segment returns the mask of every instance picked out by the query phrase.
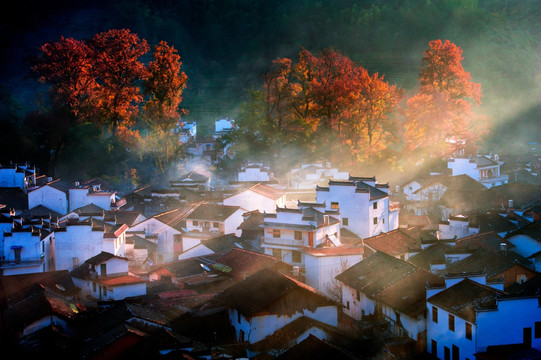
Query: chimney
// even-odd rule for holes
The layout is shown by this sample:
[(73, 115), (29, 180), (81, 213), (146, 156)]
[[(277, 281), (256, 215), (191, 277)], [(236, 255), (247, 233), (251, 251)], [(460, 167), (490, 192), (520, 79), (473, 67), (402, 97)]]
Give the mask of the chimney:
[(513, 208), (513, 201), (514, 200), (510, 199), (508, 201), (508, 206), (509, 208)]
[(507, 253), (507, 244), (503, 242), (501, 243), (500, 244), (500, 251), (505, 254)]
[(47, 180), (48, 182), (52, 182), (53, 178), (52, 177), (48, 177)]
[(300, 269), (299, 266), (293, 266), (293, 275), (294, 277), (298, 277), (300, 273)]

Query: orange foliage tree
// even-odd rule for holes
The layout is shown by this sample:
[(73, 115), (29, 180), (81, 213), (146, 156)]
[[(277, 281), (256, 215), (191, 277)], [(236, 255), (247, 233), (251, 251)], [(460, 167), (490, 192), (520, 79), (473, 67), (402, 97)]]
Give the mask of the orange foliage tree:
[(101, 122), (108, 126), (114, 132), (120, 123), (128, 127), (133, 125), (137, 111), (136, 104), (142, 101), (142, 96), (137, 82), (146, 77), (147, 73), (146, 67), (139, 59), (149, 51), (149, 46), (144, 39), (139, 39), (138, 35), (131, 32), (127, 29), (116, 30), (116, 29), (94, 35), (90, 42), (95, 54), (94, 63), (94, 73), (97, 79), (98, 85), (94, 92), (93, 100), (95, 106), (97, 122)]
[(32, 66), (32, 70), (39, 76), (39, 81), (43, 83), (49, 83), (56, 103), (62, 107), (66, 106), (71, 109), (76, 116), (88, 105), (88, 100), (91, 96), (92, 92), (97, 86), (96, 80), (93, 74), (93, 53), (91, 48), (83, 41), (70, 38), (61, 37), (59, 41), (44, 44), (40, 48), (41, 54), (41, 58), (37, 63)]
[(349, 58), (332, 49), (325, 49), (316, 55), (304, 49), (299, 52), (296, 63), (289, 59), (283, 58), (275, 59), (265, 77), (264, 90), (267, 104), (267, 123), (282, 134), (282, 138), (314, 150), (317, 148), (319, 153), (326, 148), (331, 154), (336, 150), (343, 155), (345, 148), (354, 153), (356, 161), (361, 153), (364, 160), (390, 144), (391, 122), (387, 121), (391, 113), (395, 111), (404, 93), (394, 85), (390, 85), (377, 74), (370, 76), (367, 70), (354, 64)]
[(486, 118), (474, 112), (474, 106), (479, 105), (481, 101), (481, 85), (472, 82), (470, 73), (464, 70), (462, 63), (462, 50), (457, 46), (449, 41), (434, 40), (429, 43), (428, 48), (424, 51), (419, 79), (420, 85), (419, 92), (407, 101), (405, 113), (405, 138), (408, 151), (414, 151), (419, 152), (421, 156), (434, 157), (439, 157), (463, 151), (467, 148), (472, 148), (487, 131)]

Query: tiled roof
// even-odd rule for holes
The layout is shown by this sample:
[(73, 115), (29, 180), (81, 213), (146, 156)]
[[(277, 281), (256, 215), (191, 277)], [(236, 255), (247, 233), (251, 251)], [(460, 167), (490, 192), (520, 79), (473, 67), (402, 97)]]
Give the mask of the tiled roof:
[(354, 289), (358, 290), (371, 297), (384, 290), (404, 277), (416, 271), (417, 267), (411, 264), (384, 253), (380, 252), (376, 252), (354, 265), (347, 269), (335, 278)]
[(459, 247), (471, 249), (486, 248), (488, 249), (499, 250), (502, 243), (505, 243), (508, 249), (515, 246), (509, 242), (505, 239), (500, 236), (494, 231), (489, 231), (491, 232), (486, 232), (477, 234), (462, 238), (456, 240), (456, 247)]
[(241, 208), (238, 206), (232, 206), (213, 204), (201, 204), (193, 211), (187, 216), (187, 219), (195, 220), (218, 221), (224, 221)]
[(262, 269), (273, 269), (282, 273), (288, 273), (292, 270), (292, 266), (272, 256), (238, 248), (233, 248), (227, 253), (217, 259), (216, 261), (222, 264), (229, 266), (231, 269), (230, 275), (236, 278), (243, 278), (251, 275)]
[(119, 276), (110, 276), (99, 278), (96, 280), (100, 283), (106, 286), (120, 286), (146, 282), (147, 281), (139, 277), (131, 275), (121, 275)]
[(198, 202), (189, 204), (182, 208), (180, 208), (160, 213), (152, 217), (176, 229), (177, 230), (182, 231), (182, 227), (184, 226), (186, 218), (194, 212), (197, 208), (203, 204), (203, 202)]
[(195, 171), (191, 171), (187, 173), (182, 175), (178, 178), (170, 182), (185, 182), (189, 183), (192, 182), (200, 182), (204, 183), (208, 181), (209, 177), (209, 175), (199, 172)]
[(413, 248), (420, 247), (420, 229), (414, 227), (406, 229), (398, 229), (385, 233), (380, 234), (363, 240), (365, 245), (376, 251), (383, 252), (390, 255), (395, 256), (407, 253)]
[(81, 216), (103, 216), (104, 209), (92, 203), (85, 205), (74, 210), (72, 211)]
[[(263, 269), (216, 295), (217, 300), (237, 310), (245, 316), (252, 316), (261, 311), (263, 311), (280, 316), (285, 315), (290, 315), (308, 308), (313, 311), (318, 307), (322, 306), (337, 305), (333, 302), (313, 288), (290, 277), (278, 273), (269, 269)], [(296, 301), (286, 301), (285, 296), (294, 292)]]
[(436, 243), (426, 248), (419, 253), (409, 257), (408, 261), (417, 266), (426, 270), (430, 271), (431, 267), (431, 264), (445, 264), (445, 252), (453, 247), (446, 243), (440, 242), (436, 242)]
[(527, 224), (527, 225), (522, 227), (507, 234), (506, 237), (508, 237), (516, 235), (525, 235), (535, 240), (540, 241), (541, 241), (541, 221), (538, 221)]
[(103, 211), (104, 221), (116, 221), (117, 224), (125, 224), (129, 226), (132, 226), (138, 217), (142, 215), (139, 211), (126, 211), (118, 210), (120, 211), (111, 210)]
[(112, 258), (126, 259), (107, 252), (102, 251), (101, 253), (90, 258), (85, 261), (85, 263), (92, 265), (98, 265), (107, 261)]
[(447, 266), (446, 271), (453, 274), (462, 273), (473, 273), (482, 271), (486, 272), (487, 280), (501, 275), (505, 271), (510, 268), (517, 265), (528, 268), (530, 264), (526, 259), (522, 258), (522, 262), (515, 254), (513, 258), (500, 254), (496, 251), (484, 248), (480, 248), (471, 255), (462, 260), (452, 263)]
[(476, 323), (476, 308), (493, 308), (497, 306), (497, 297), (505, 293), (495, 289), (478, 283), (469, 279), (464, 280), (434, 295), (426, 301), (441, 308), (469, 322)]
[(397, 310), (414, 318), (424, 313), (426, 309), (426, 283), (438, 283), (442, 280), (436, 275), (427, 270), (419, 268), (403, 277), (398, 280), (386, 288), (374, 295), (374, 299), (383, 303)]
[(320, 360), (324, 359), (347, 360), (352, 360), (357, 358), (338, 348), (310, 334), (306, 339), (281, 354), (274, 359), (279, 360), (294, 360), (307, 359)]
[(21, 296), (27, 296), (26, 291), (36, 284), (43, 285), (52, 289), (57, 289), (59, 293), (65, 294), (68, 296), (75, 294), (77, 290), (68, 271), (66, 270), (61, 270), (59, 271), (14, 275), (4, 276), (0, 277), (1, 287), (0, 285), (2, 295), (7, 297), (8, 302), (14, 300), (20, 299)]

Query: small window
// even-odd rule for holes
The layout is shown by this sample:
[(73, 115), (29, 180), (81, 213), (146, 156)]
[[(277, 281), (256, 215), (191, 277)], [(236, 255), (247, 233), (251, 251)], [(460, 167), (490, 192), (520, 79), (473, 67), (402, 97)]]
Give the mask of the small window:
[(437, 341), (432, 339), (431, 342), (431, 350), (432, 356), (433, 354), (436, 358), (437, 356)]
[(192, 222), (193, 226), (199, 226), (199, 222), (197, 220), (193, 220)]
[(379, 218), (375, 217), (373, 219), (373, 224), (376, 225), (377, 225), (378, 221), (378, 219)]
[(342, 220), (342, 224), (345, 226), (348, 226), (348, 218), (343, 218)]
[(339, 203), (337, 202), (331, 202), (331, 209), (339, 209)]
[(438, 323), (438, 308), (437, 308), (434, 306), (432, 306), (432, 320), (434, 323)]
[(455, 328), (455, 319), (454, 315), (449, 314), (448, 320), (449, 330), (454, 332)]
[(214, 227), (212, 228), (219, 228), (219, 222), (213, 222), (212, 226)]
[(537, 338), (541, 338), (541, 321), (539, 322), (535, 322), (535, 330), (534, 337)]
[(302, 261), (302, 256), (301, 252), (297, 251), (292, 251), (292, 262), (297, 263), (301, 263)]
[(273, 229), (273, 238), (280, 238), (281, 235), (280, 230), (281, 229)]
[(356, 297), (359, 302), (360, 299), (360, 291), (358, 290), (356, 290)]
[(282, 256), (281, 249), (279, 249), (273, 248), (272, 251), (272, 256), (280, 260), (282, 259)]
[(373, 208), (374, 210), (378, 208), (378, 204), (377, 201), (373, 203)]
[(295, 231), (294, 234), (294, 239), (297, 240), (302, 240), (302, 232), (300, 231)]
[(465, 324), (465, 333), (466, 339), (471, 340), (472, 340), (472, 324), (471, 324), (467, 322)]
[(350, 307), (350, 303), (351, 302), (347, 301), (346, 306), (346, 307), (349, 311)]

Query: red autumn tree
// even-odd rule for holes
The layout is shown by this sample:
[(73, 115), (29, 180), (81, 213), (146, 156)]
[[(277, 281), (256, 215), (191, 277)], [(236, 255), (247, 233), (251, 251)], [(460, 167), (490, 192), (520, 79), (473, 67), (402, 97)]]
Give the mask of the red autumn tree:
[(133, 33), (126, 29), (111, 30), (97, 34), (91, 39), (90, 44), (94, 51), (94, 73), (98, 81), (98, 85), (93, 95), (94, 107), (98, 121), (108, 126), (110, 130), (115, 131), (118, 125), (122, 124), (129, 128), (133, 124), (137, 110), (137, 104), (143, 100), (137, 82), (146, 77), (147, 71), (140, 58), (149, 51), (149, 46), (144, 39), (139, 39), (138, 35)]
[(41, 58), (32, 66), (32, 70), (37, 74), (40, 82), (51, 84), (51, 89), (55, 100), (61, 107), (66, 106), (77, 116), (88, 102), (93, 90), (96, 86), (96, 82), (93, 74), (93, 61), (92, 50), (85, 42), (71, 38), (67, 38), (61, 37), (59, 41), (46, 43), (40, 47), (41, 54)]
[(148, 66), (148, 76), (143, 85), (145, 92), (149, 97), (144, 106), (145, 112), (144, 116), (149, 126), (153, 128), (156, 127), (169, 132), (179, 121), (181, 111), (179, 107), (182, 100), (182, 94), (187, 82), (187, 77), (185, 73), (181, 71), (181, 64), (180, 57), (174, 47), (168, 45), (165, 41), (161, 41), (155, 48), (153, 55), (153, 59)]
[(395, 133), (398, 127), (396, 122), (392, 115), (397, 109), (399, 104), (403, 97), (404, 91), (396, 86), (384, 81), (384, 77), (375, 72), (371, 77), (364, 68), (358, 68), (358, 81), (359, 87), (358, 92), (350, 111), (350, 118), (347, 122), (346, 131), (343, 137), (346, 143), (351, 144), (351, 149), (357, 158), (366, 160), (367, 158), (376, 156), (380, 158), (383, 151), (389, 147), (395, 140)]
[(462, 50), (457, 46), (449, 41), (434, 40), (430, 42), (428, 48), (424, 51), (419, 79), (420, 83), (419, 93), (408, 100), (405, 112), (406, 119), (405, 126), (405, 137), (408, 151), (420, 152), (422, 157), (440, 157), (461, 151), (476, 144), (486, 132), (485, 118), (475, 113), (474, 106), (480, 104), (481, 94), (480, 84), (471, 82), (471, 74), (463, 69), (462, 62)]

